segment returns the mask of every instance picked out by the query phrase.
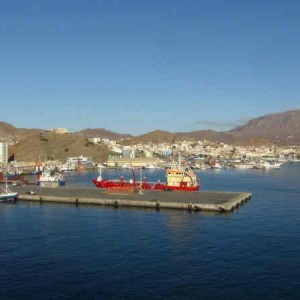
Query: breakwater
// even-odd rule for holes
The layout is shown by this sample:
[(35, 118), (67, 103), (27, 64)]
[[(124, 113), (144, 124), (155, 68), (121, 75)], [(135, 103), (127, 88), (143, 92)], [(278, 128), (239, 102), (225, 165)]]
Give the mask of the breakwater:
[[(101, 205), (120, 207), (134, 207), (162, 209), (177, 209), (195, 211), (206, 211), (229, 212), (236, 209), (251, 198), (251, 193), (245, 192), (221, 192), (211, 191), (189, 192), (184, 192), (174, 191), (170, 192), (154, 191), (145, 191), (141, 194), (136, 193), (132, 194), (110, 193), (103, 189), (99, 189), (92, 187), (64, 187), (56, 188), (26, 187), (20, 186), (13, 189), (19, 193), (18, 200), (23, 201), (53, 202), (58, 203), (68, 203), (78, 205), (84, 204)], [(34, 193), (29, 194), (30, 190)]]

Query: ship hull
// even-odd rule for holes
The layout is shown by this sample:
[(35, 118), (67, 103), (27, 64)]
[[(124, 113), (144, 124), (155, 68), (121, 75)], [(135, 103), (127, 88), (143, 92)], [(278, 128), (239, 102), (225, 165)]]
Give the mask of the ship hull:
[(13, 201), (17, 198), (18, 194), (19, 193), (8, 193), (0, 195), (0, 202)]
[(135, 182), (112, 180), (103, 180), (99, 181), (97, 180), (93, 180), (93, 182), (97, 188), (113, 188), (117, 187), (128, 188), (132, 187), (135, 188), (140, 188), (144, 190), (157, 190), (164, 191), (168, 190), (170, 191), (174, 190), (181, 191), (197, 191), (200, 189), (200, 185), (194, 186), (184, 186), (186, 185), (172, 186), (168, 185), (165, 183), (146, 182), (142, 182), (142, 184), (139, 183), (141, 182)]

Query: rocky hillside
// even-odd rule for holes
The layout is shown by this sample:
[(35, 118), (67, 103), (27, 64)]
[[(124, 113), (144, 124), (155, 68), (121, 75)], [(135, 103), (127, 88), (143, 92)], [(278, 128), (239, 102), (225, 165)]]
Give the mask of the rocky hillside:
[(220, 132), (212, 130), (202, 130), (190, 132), (181, 132), (173, 133), (166, 131), (158, 130), (135, 137), (129, 135), (116, 133), (103, 129), (88, 129), (75, 133), (70, 133), (61, 135), (52, 133), (48, 131), (40, 129), (31, 129), (17, 128), (4, 122), (0, 122), (0, 139), (18, 140), (19, 142), (9, 149), (10, 155), (13, 153), (18, 161), (26, 161), (42, 159), (58, 159), (63, 161), (70, 156), (77, 156), (81, 155), (93, 157), (95, 162), (101, 162), (106, 160), (108, 155), (108, 150), (106, 146), (98, 146), (94, 145), (88, 141), (88, 137), (100, 137), (112, 139), (122, 139), (131, 138), (126, 143), (132, 143), (143, 142), (141, 143), (173, 142), (190, 139), (199, 140), (209, 140), (213, 142), (222, 142), (230, 144), (239, 144), (258, 145), (271, 143), (285, 145), (300, 145), (300, 110), (294, 110), (276, 114), (272, 114), (257, 118), (251, 120), (245, 125), (226, 132)]
[(151, 143), (165, 142), (170, 143), (178, 141), (189, 140), (208, 140), (212, 142), (221, 142), (229, 144), (257, 145), (265, 145), (270, 143), (270, 141), (261, 137), (243, 136), (237, 136), (233, 133), (229, 132), (220, 132), (212, 130), (202, 130), (190, 132), (179, 132), (173, 133), (165, 131), (157, 130), (152, 132), (138, 136), (132, 139), (131, 140), (130, 144), (141, 143), (146, 143), (153, 142)]
[(47, 132), (46, 130), (38, 129), (33, 129), (17, 128), (9, 124), (4, 122), (0, 122), (0, 139), (3, 139), (8, 140), (6, 139), (13, 140), (20, 140), (32, 135), (42, 133)]
[(83, 155), (92, 157), (94, 162), (103, 162), (107, 160), (109, 151), (106, 145), (97, 146), (93, 144), (83, 137), (76, 134), (56, 134), (48, 132), (30, 136), (9, 148), (9, 153), (10, 155), (14, 154), (16, 161), (24, 161), (53, 160), (66, 161), (66, 157), (78, 156)]
[(133, 136), (129, 134), (122, 134), (113, 132), (102, 128), (97, 128), (99, 129), (86, 129), (79, 132), (77, 133), (79, 134), (86, 137), (90, 138), (95, 137), (107, 138), (113, 140), (117, 140), (129, 138), (132, 138)]
[(300, 144), (300, 110), (294, 110), (281, 113), (268, 115), (250, 120), (248, 123), (243, 126), (234, 129), (229, 132), (234, 135), (236, 140), (240, 140), (249, 137), (258, 137), (270, 140), (272, 143), (279, 144)]
[(172, 133), (165, 131), (158, 130), (138, 136), (133, 139), (134, 142), (151, 142), (166, 141), (168, 142), (187, 139), (203, 140), (205, 139), (214, 142), (222, 142), (230, 144), (238, 144), (259, 145), (271, 143), (282, 145), (291, 145), (300, 144), (300, 110), (294, 110), (281, 113), (268, 115), (253, 119), (243, 126), (234, 129), (226, 132), (220, 132), (212, 130), (202, 130), (190, 132), (182, 132)]

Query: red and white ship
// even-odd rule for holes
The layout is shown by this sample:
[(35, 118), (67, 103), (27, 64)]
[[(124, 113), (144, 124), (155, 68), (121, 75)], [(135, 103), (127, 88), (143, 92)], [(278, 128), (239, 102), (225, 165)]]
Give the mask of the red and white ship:
[(129, 188), (131, 187), (144, 190), (159, 190), (164, 191), (168, 190), (170, 191), (174, 190), (183, 191), (198, 191), (200, 188), (200, 181), (194, 172), (189, 166), (183, 167), (180, 165), (166, 169), (166, 182), (147, 182), (145, 179), (137, 182), (133, 167), (132, 169), (133, 179), (128, 181), (121, 177), (119, 179), (109, 180), (103, 179), (101, 173), (101, 167), (100, 169), (100, 173), (97, 179), (93, 180), (93, 183), (99, 188)]

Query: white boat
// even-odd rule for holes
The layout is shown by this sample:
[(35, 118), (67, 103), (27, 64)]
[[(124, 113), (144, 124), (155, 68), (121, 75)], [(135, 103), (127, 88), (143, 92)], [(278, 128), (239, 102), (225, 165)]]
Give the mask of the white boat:
[(123, 169), (130, 169), (133, 167), (129, 164), (122, 164), (121, 167)]
[(43, 172), (39, 178), (38, 183), (41, 187), (53, 187), (64, 186), (65, 184), (65, 180), (62, 174), (56, 172), (44, 171)]
[(146, 164), (144, 167), (145, 169), (150, 170), (157, 169), (157, 167), (153, 164)]
[(270, 162), (267, 161), (263, 163), (262, 166), (265, 169), (280, 169), (282, 165), (282, 163), (278, 163)]
[(18, 194), (17, 192), (13, 192), (9, 189), (7, 185), (7, 180), (6, 183), (5, 188), (3, 187), (1, 187), (2, 190), (0, 192), (0, 202), (13, 201), (17, 198)]
[(212, 167), (210, 168), (215, 169), (222, 169), (222, 166), (218, 163), (216, 163), (210, 166)]
[(235, 169), (251, 169), (255, 168), (255, 165), (250, 163), (246, 164), (245, 164), (239, 163), (241, 164), (236, 164), (234, 165)]
[(76, 166), (71, 164), (65, 163), (67, 164), (64, 164), (59, 168), (60, 172), (69, 172), (74, 171), (76, 170)]

